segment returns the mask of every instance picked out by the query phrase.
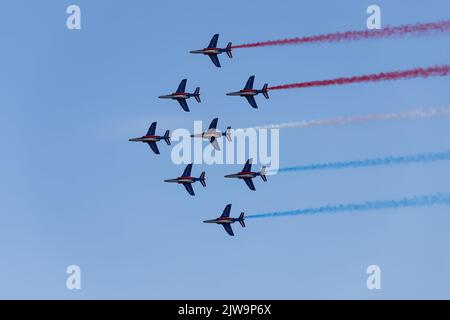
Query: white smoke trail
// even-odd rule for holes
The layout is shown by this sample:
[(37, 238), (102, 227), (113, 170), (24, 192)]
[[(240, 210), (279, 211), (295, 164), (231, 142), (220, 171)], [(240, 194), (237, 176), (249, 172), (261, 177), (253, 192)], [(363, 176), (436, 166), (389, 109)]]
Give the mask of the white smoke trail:
[(393, 113), (375, 114), (341, 117), (326, 119), (304, 120), (293, 122), (282, 123), (265, 125), (261, 126), (253, 127), (253, 129), (271, 129), (294, 128), (306, 128), (324, 126), (344, 125), (361, 123), (407, 119), (439, 117), (450, 116), (450, 105), (449, 107), (435, 108), (425, 108), (408, 111)]

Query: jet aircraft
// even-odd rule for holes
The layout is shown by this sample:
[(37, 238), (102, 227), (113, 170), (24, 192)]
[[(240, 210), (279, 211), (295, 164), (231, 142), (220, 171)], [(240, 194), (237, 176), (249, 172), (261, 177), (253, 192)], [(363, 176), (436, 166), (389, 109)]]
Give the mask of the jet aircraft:
[(234, 235), (231, 225), (232, 223), (239, 222), (243, 228), (244, 226), (245, 228), (244, 216), (244, 212), (241, 212), (241, 213), (238, 218), (233, 218), (229, 217), (230, 215), (231, 208), (231, 204), (228, 204), (225, 208), (222, 214), (219, 218), (202, 221), (205, 223), (214, 223), (222, 225), (227, 233), (231, 236), (235, 236)]
[(192, 183), (194, 183), (199, 180), (203, 187), (206, 187), (206, 181), (205, 172), (201, 173), (200, 177), (196, 178), (191, 176), (192, 164), (188, 164), (183, 173), (182, 176), (174, 179), (168, 179), (163, 181), (165, 182), (182, 184), (190, 195), (194, 196), (195, 194), (192, 185)]
[(213, 146), (215, 150), (220, 150), (220, 147), (217, 141), (217, 139), (223, 136), (225, 136), (229, 142), (230, 140), (231, 142), (231, 127), (227, 127), (227, 128), (225, 132), (221, 132), (217, 130), (218, 118), (214, 118), (211, 123), (207, 131), (203, 132), (204, 133), (195, 134), (191, 135), (191, 138), (201, 138), (209, 140), (210, 142)]
[(261, 171), (259, 172), (253, 172), (251, 171), (252, 163), (252, 158), (248, 159), (242, 171), (235, 174), (231, 174), (223, 176), (226, 178), (234, 178), (243, 179), (244, 181), (251, 190), (255, 190), (255, 187), (253, 183), (252, 179), (258, 176), (260, 176), (261, 177), (263, 181), (267, 182), (266, 172), (266, 168), (267, 167), (263, 166)]
[(190, 93), (186, 92), (186, 87), (187, 79), (183, 79), (180, 83), (175, 93), (159, 96), (159, 98), (164, 99), (172, 99), (177, 100), (184, 111), (188, 112), (190, 111), (186, 100), (187, 99), (191, 97), (194, 97), (199, 104), (201, 102), (200, 95), (200, 89), (198, 86), (195, 90), (194, 93)]
[(228, 57), (232, 59), (232, 51), (231, 53), (232, 48), (232, 44), (230, 41), (226, 47), (227, 48), (217, 48), (217, 45), (219, 34), (215, 34), (212, 38), (207, 48), (206, 48), (199, 50), (194, 50), (189, 52), (192, 54), (201, 54), (208, 55), (216, 67), (222, 67), (218, 58), (218, 54), (220, 54), (224, 52), (227, 53)]
[(250, 76), (244, 88), (245, 89), (239, 90), (241, 91), (227, 93), (226, 95), (231, 96), (238, 96), (245, 97), (249, 103), (253, 108), (258, 108), (258, 107), (254, 98), (254, 96), (258, 95), (258, 94), (262, 93), (266, 99), (269, 99), (268, 90), (268, 83), (264, 84), (263, 88), (259, 90), (257, 89), (253, 89), (253, 85), (255, 76)]
[(150, 126), (146, 135), (138, 138), (133, 138), (128, 141), (135, 142), (140, 142), (147, 143), (153, 151), (156, 154), (160, 154), (159, 150), (157, 146), (156, 142), (163, 140), (169, 145), (171, 144), (170, 138), (169, 133), (170, 135), (170, 131), (168, 129), (165, 133), (164, 136), (155, 135), (155, 133), (157, 122), (153, 122)]

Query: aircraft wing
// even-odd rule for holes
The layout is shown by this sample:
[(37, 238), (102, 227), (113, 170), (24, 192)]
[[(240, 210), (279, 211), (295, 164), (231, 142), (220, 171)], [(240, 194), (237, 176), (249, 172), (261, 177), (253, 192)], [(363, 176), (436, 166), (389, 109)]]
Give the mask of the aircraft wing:
[(245, 96), (245, 97), (249, 103), (253, 108), (258, 108), (258, 107), (254, 98), (254, 96)]
[(210, 54), (209, 56), (212, 61), (216, 67), (221, 67), (219, 59), (217, 55), (218, 54)]
[(252, 158), (251, 158), (249, 159), (248, 159), (244, 166), (243, 170), (241, 171), (246, 172), (251, 172), (252, 164)]
[(244, 180), (247, 185), (251, 190), (255, 190), (255, 187), (251, 178), (244, 178)]
[(222, 224), (222, 225), (227, 233), (231, 236), (235, 236), (234, 235), (232, 228), (230, 224)]
[(244, 90), (251, 89), (253, 89), (253, 85), (255, 76), (251, 76), (251, 78), (250, 76), (244, 88)]
[(217, 127), (218, 122), (218, 118), (214, 118), (211, 123), (209, 127), (209, 129), (216, 129)]
[(190, 164), (188, 164), (185, 169), (182, 175), (182, 177), (190, 177), (192, 168), (192, 163)]
[(183, 79), (180, 83), (178, 87), (176, 92), (185, 92), (186, 85), (187, 81), (187, 79)]
[(193, 196), (195, 195), (192, 185), (193, 184), (187, 183), (183, 183), (184, 186), (188, 193)]
[(154, 142), (148, 142), (148, 144), (155, 154), (160, 154), (159, 150), (156, 143)]
[(231, 204), (228, 204), (224, 209), (223, 214), (222, 212), (221, 218), (225, 217), (229, 217), (231, 210)]
[(150, 126), (148, 130), (147, 135), (154, 135), (155, 133), (157, 123), (155, 122), (153, 122)]
[(210, 140), (210, 142), (213, 146), (215, 150), (220, 151), (220, 147), (216, 138), (215, 137), (211, 137)]
[(177, 100), (183, 109), (184, 111), (189, 112), (189, 108), (187, 104), (186, 99), (177, 99)]
[(217, 46), (219, 34), (214, 34), (214, 35), (211, 40), (208, 46), (208, 48), (216, 48)]

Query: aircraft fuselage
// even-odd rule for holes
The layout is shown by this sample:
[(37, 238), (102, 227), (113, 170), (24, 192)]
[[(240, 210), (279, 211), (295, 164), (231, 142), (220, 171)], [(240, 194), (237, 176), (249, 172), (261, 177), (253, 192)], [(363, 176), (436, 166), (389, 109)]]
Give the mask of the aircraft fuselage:
[(207, 131), (202, 133), (191, 135), (191, 137), (196, 138), (200, 138), (209, 139), (213, 137), (215, 138), (219, 138), (223, 136), (223, 134), (219, 131), (215, 130), (217, 131)]
[(165, 182), (174, 183), (187, 184), (194, 183), (196, 180), (196, 178), (192, 177), (179, 177), (175, 179), (168, 179), (163, 181)]
[(207, 223), (225, 224), (231, 224), (236, 222), (236, 219), (234, 218), (224, 217), (226, 218), (221, 218), (206, 220), (202, 222)]
[(206, 48), (204, 49), (198, 50), (194, 50), (190, 51), (190, 53), (195, 54), (203, 54), (207, 55), (212, 54), (221, 54), (225, 50), (221, 48)]
[(138, 142), (145, 142), (143, 143), (152, 142), (157, 142), (161, 140), (163, 138), (160, 136), (152, 136), (148, 135), (150, 136), (143, 136), (139, 138), (135, 138), (129, 139), (129, 141)]
[(211, 137), (218, 138), (222, 137), (222, 133), (218, 131), (207, 131), (202, 134), (202, 136), (203, 138), (208, 139), (213, 138)]
[(169, 95), (165, 95), (159, 96), (159, 98), (164, 99), (187, 99), (191, 97), (193, 95), (189, 93), (180, 92), (176, 92)]
[(259, 94), (260, 92), (260, 90), (253, 89), (250, 89), (246, 90), (242, 90), (235, 92), (228, 93), (225, 95), (232, 96), (239, 96), (243, 97), (248, 96), (255, 96)]
[(241, 179), (250, 178), (254, 178), (258, 176), (260, 174), (256, 172), (240, 172), (236, 174), (225, 175), (226, 178), (237, 178)]

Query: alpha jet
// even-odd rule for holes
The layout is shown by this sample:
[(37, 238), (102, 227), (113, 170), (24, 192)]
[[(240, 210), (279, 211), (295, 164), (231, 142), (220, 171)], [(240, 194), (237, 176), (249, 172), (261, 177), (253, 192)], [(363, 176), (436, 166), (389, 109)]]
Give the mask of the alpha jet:
[(195, 90), (194, 93), (190, 93), (186, 92), (186, 87), (187, 79), (183, 79), (180, 83), (176, 91), (177, 92), (171, 93), (173, 94), (159, 96), (159, 98), (164, 99), (172, 99), (177, 100), (184, 111), (188, 112), (190, 111), (186, 100), (187, 99), (191, 97), (194, 97), (199, 104), (201, 102), (200, 95), (200, 89), (198, 86)]
[(177, 178), (173, 179), (164, 180), (164, 182), (175, 183), (182, 184), (190, 195), (194, 196), (195, 194), (192, 185), (194, 183), (199, 180), (203, 187), (206, 187), (206, 181), (205, 172), (201, 173), (200, 177), (196, 178), (197, 177), (191, 177), (192, 164), (188, 164), (183, 173), (182, 176)]
[(225, 95), (232, 96), (238, 96), (245, 97), (249, 103), (253, 108), (258, 108), (258, 107), (254, 98), (254, 96), (258, 95), (258, 94), (262, 93), (266, 99), (269, 99), (268, 90), (268, 84), (266, 83), (261, 90), (255, 89), (253, 89), (253, 85), (255, 76), (250, 76), (245, 86), (242, 90), (235, 92), (228, 93)]
[(207, 131), (206, 131), (202, 133), (196, 134), (191, 135), (191, 138), (201, 138), (209, 140), (212, 145), (213, 145), (214, 149), (220, 151), (220, 147), (217, 141), (217, 139), (223, 136), (225, 136), (229, 142), (230, 140), (231, 142), (231, 127), (227, 127), (226, 131), (225, 132), (221, 132), (217, 130), (218, 118), (214, 118), (211, 123)]
[(153, 151), (156, 154), (160, 154), (159, 150), (157, 146), (156, 142), (163, 140), (169, 145), (171, 144), (170, 138), (169, 133), (170, 135), (170, 131), (168, 129), (165, 133), (164, 136), (155, 135), (155, 133), (157, 122), (153, 122), (150, 126), (146, 135), (138, 138), (133, 138), (128, 140), (134, 142), (140, 142), (147, 143)]
[(216, 67), (221, 67), (220, 62), (218, 58), (218, 54), (220, 54), (224, 52), (227, 53), (228, 57), (232, 59), (232, 51), (231, 53), (232, 48), (232, 44), (230, 41), (226, 47), (227, 48), (217, 48), (217, 45), (219, 34), (215, 34), (212, 38), (207, 48), (202, 49), (200, 50), (196, 50), (190, 51), (190, 53), (195, 54), (201, 54), (208, 55)]
[(251, 171), (252, 163), (252, 158), (248, 159), (242, 171), (238, 173), (234, 174), (226, 175), (223, 177), (228, 178), (234, 178), (243, 179), (244, 181), (250, 189), (254, 191), (255, 189), (252, 179), (258, 176), (259, 176), (263, 179), (262, 180), (266, 182), (267, 181), (266, 172), (266, 168), (267, 167), (263, 166), (261, 171), (259, 172), (253, 172)]
[(244, 212), (241, 212), (241, 213), (238, 218), (231, 218), (229, 217), (231, 209), (231, 204), (228, 204), (225, 208), (222, 214), (219, 218), (208, 220), (202, 221), (205, 223), (214, 223), (222, 225), (227, 233), (231, 236), (235, 236), (234, 235), (231, 225), (232, 223), (239, 222), (242, 227), (245, 227), (244, 216)]

